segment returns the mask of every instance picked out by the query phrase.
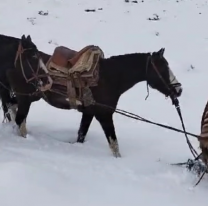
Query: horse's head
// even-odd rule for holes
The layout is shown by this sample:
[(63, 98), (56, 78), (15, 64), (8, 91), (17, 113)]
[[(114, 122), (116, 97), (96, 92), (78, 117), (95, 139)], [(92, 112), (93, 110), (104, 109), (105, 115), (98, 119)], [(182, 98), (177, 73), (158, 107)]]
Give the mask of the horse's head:
[(175, 97), (179, 97), (182, 93), (182, 87), (181, 85), (176, 78), (170, 68), (167, 60), (165, 59), (164, 54), (165, 49), (163, 48), (157, 52), (153, 52), (148, 62), (146, 74), (147, 76), (147, 81), (150, 86), (155, 89), (156, 89), (162, 93), (166, 96)]
[(30, 35), (26, 37), (23, 35), (20, 41), (17, 53), (15, 65), (18, 62), (24, 77), (27, 83), (31, 83), (42, 90), (43, 91), (48, 89), (48, 86), (51, 86), (52, 81), (50, 77), (48, 76), (48, 72), (46, 67), (36, 46), (32, 41)]

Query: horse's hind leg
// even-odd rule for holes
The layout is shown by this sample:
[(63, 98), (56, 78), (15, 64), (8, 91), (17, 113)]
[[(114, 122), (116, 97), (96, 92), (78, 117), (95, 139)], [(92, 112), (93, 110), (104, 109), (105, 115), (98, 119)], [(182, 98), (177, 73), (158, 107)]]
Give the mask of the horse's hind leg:
[(17, 126), (18, 124), (20, 134), (22, 137), (26, 137), (27, 133), (26, 124), (26, 119), (29, 112), (30, 107), (31, 103), (30, 98), (27, 96), (20, 96), (22, 97), (18, 97), (18, 109), (15, 121), (16, 121)]
[(10, 97), (9, 103), (7, 104), (8, 112), (9, 115), (12, 122), (15, 122), (16, 115), (18, 106), (17, 104), (17, 100), (16, 97)]
[(1, 89), (0, 93), (2, 104), (2, 106), (4, 114), (4, 121), (5, 119), (8, 120), (9, 122), (11, 121), (15, 121), (17, 106), (17, 101), (15, 97), (11, 97), (9, 91), (4, 89)]
[(79, 130), (78, 133), (78, 135), (77, 142), (82, 143), (85, 141), (85, 138), (89, 129), (89, 127), (93, 119), (94, 115), (85, 113), (83, 111), (82, 116), (82, 117)]
[(96, 118), (100, 123), (104, 131), (106, 137), (109, 144), (109, 146), (112, 152), (115, 157), (121, 157), (119, 150), (119, 146), (118, 144), (113, 121), (113, 117), (111, 116), (114, 114), (108, 113), (102, 114), (96, 114), (95, 116)]
[(3, 118), (3, 122), (5, 122), (9, 121), (10, 123), (11, 119), (11, 115), (9, 114), (7, 105), (4, 100), (5, 99), (1, 99), (2, 101), (3, 116), (4, 120)]

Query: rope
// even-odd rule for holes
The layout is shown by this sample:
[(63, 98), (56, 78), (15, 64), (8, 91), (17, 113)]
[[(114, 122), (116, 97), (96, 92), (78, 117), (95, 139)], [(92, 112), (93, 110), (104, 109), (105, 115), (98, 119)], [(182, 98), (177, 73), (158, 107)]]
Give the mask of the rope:
[[(116, 111), (114, 112), (130, 118), (145, 122), (155, 125), (171, 130), (176, 131), (182, 133), (184, 133), (186, 138), (186, 141), (193, 156), (194, 156), (194, 160), (199, 160), (199, 159), (202, 154), (203, 153), (198, 154), (192, 145), (187, 135), (193, 136), (193, 137), (197, 138), (200, 136), (187, 132), (186, 131), (182, 115), (179, 105), (179, 102), (177, 98), (173, 99), (172, 98), (173, 104), (174, 104), (177, 111), (182, 124), (182, 126), (183, 130), (176, 129), (176, 128), (161, 124), (153, 122), (149, 120), (143, 118), (139, 116), (129, 112), (111, 107), (103, 104), (97, 103), (94, 104), (103, 107), (105, 107), (113, 111)], [(205, 174), (208, 171), (207, 166), (206, 168), (202, 173), (202, 174), (199, 179), (195, 185), (196, 186), (200, 183)], [(189, 162), (183, 162), (185, 163), (181, 163), (171, 164), (174, 165), (180, 166), (184, 165), (187, 165), (192, 168), (195, 165), (189, 165)]]
[[(104, 104), (99, 103), (95, 103), (95, 105), (107, 108), (113, 111), (116, 111), (114, 112), (124, 116), (137, 120), (151, 124), (164, 128), (170, 130), (181, 133), (185, 134), (184, 130), (181, 130), (167, 125), (154, 122), (146, 119), (138, 115), (134, 114), (130, 112), (124, 111), (126, 110), (116, 109), (114, 108), (106, 105)], [(199, 136), (195, 134), (188, 132), (186, 132), (186, 134), (196, 138), (200, 137)]]
[(192, 154), (195, 159), (199, 156), (198, 154), (192, 145), (189, 139), (188, 138), (185, 127), (182, 115), (180, 108), (178, 99), (176, 98), (172, 100), (174, 101), (173, 102), (178, 113), (179, 117), (181, 121), (182, 126), (185, 136), (187, 143)]

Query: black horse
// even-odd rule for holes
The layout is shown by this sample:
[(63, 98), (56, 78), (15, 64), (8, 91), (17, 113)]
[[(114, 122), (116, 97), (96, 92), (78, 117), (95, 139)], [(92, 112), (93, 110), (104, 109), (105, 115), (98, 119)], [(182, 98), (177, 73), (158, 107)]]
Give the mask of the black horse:
[[(179, 97), (182, 93), (182, 89), (181, 85), (173, 74), (166, 59), (164, 57), (164, 50), (162, 47), (158, 52), (148, 53), (137, 53), (114, 56), (106, 59), (102, 57), (99, 61), (99, 77), (98, 86), (90, 88), (96, 102), (116, 108), (119, 99), (122, 94), (139, 82), (146, 81), (150, 86), (166, 96)], [(0, 71), (4, 73), (6, 69), (6, 78), (1, 78), (0, 80), (3, 84), (12, 89), (16, 95), (16, 100), (18, 105), (18, 109), (15, 120), (20, 129), (22, 137), (26, 135), (26, 128), (25, 123), (31, 103), (42, 98), (51, 105), (58, 108), (67, 109), (71, 109), (68, 101), (62, 95), (48, 91), (44, 92), (38, 92), (40, 84), (46, 82), (46, 77), (41, 78), (41, 80), (34, 79), (28, 83), (26, 82), (25, 77), (30, 78), (34, 77), (35, 73), (39, 75), (46, 74), (47, 70), (45, 64), (51, 56), (39, 51), (36, 46), (32, 41), (29, 35), (26, 39), (24, 35), (21, 40), (9, 37), (4, 37), (8, 40), (2, 43), (7, 47), (0, 52), (4, 54), (4, 57), (1, 64), (5, 69)], [(120, 155), (119, 149), (113, 121), (113, 115), (114, 111), (104, 107), (100, 107), (96, 105), (90, 105), (92, 106), (80, 108), (82, 115), (77, 141), (83, 143), (93, 118), (94, 117), (98, 120), (102, 127), (110, 147), (115, 157), (119, 157)], [(10, 92), (2, 87), (3, 93), (1, 93), (2, 101), (11, 105), (15, 104), (9, 98), (5, 99), (4, 92), (8, 97)], [(19, 51), (17, 56), (16, 54), (17, 50)], [(15, 67), (13, 62), (15, 62)]]

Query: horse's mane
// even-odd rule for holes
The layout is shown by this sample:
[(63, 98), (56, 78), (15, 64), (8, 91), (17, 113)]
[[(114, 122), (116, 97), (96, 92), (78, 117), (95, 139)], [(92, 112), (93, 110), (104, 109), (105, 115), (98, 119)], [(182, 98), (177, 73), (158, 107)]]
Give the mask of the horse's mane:
[(6, 43), (7, 42), (11, 42), (11, 40), (18, 41), (21, 39), (15, 37), (3, 35), (4, 34), (0, 34), (0, 42)]
[(125, 60), (129, 59), (138, 58), (139, 57), (140, 58), (144, 57), (145, 59), (147, 55), (151, 53), (131, 53), (127, 54), (124, 54), (111, 56), (105, 59), (112, 60), (119, 60), (124, 59)]

